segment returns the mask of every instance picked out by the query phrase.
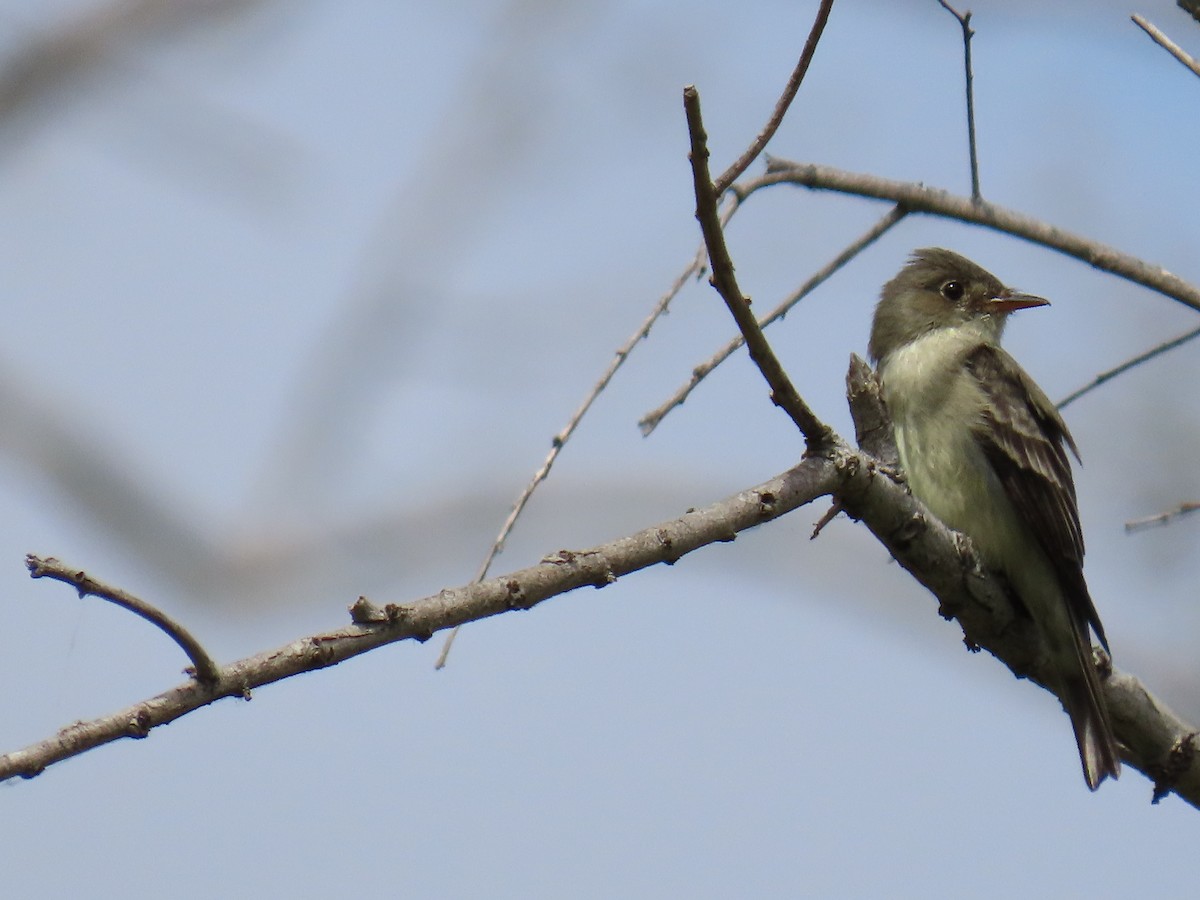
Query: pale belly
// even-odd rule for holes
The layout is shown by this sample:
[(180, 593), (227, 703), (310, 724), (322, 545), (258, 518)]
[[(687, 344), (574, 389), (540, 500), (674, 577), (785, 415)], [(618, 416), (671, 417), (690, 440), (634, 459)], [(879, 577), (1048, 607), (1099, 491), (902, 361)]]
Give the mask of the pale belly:
[[(1029, 538), (974, 434), (981, 424), (984, 397), (974, 380), (961, 374), (961, 356), (951, 344), (955, 338), (934, 333), (921, 340), (925, 346), (896, 352), (884, 372), (883, 394), (893, 420), (900, 460), (912, 491), (944, 524), (969, 536), (987, 564), (1002, 568), (1006, 548), (1029, 545)], [(929, 347), (939, 342), (944, 346)]]
[[(935, 333), (921, 340), (946, 344), (932, 354), (905, 349), (894, 354), (883, 373), (883, 396), (893, 420), (899, 455), (912, 493), (945, 525), (968, 536), (985, 567), (1003, 572), (1042, 628), (1050, 635), (1070, 635), (1072, 627), (1053, 566), (1011, 502), (975, 435), (983, 423), (984, 395), (972, 378), (961, 375), (961, 356), (953, 352), (956, 338)], [(1074, 652), (1070, 645), (1063, 652)]]

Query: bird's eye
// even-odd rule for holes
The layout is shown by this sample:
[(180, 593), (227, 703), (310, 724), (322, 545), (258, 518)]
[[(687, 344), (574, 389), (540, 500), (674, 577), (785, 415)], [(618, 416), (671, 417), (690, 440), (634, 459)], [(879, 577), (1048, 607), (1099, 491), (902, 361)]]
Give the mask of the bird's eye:
[(965, 287), (960, 281), (954, 280), (950, 280), (943, 284), (941, 288), (941, 294), (947, 299), (953, 302), (959, 301), (963, 296), (965, 292)]

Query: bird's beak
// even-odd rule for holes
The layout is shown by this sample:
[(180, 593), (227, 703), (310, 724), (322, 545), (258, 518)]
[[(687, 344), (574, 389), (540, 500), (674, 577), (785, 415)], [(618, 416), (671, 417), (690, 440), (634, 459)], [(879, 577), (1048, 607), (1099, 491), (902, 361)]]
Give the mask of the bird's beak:
[(1006, 291), (1000, 295), (989, 300), (987, 304), (989, 310), (1001, 313), (1008, 313), (1018, 310), (1050, 305), (1048, 300), (1037, 296), (1015, 292)]

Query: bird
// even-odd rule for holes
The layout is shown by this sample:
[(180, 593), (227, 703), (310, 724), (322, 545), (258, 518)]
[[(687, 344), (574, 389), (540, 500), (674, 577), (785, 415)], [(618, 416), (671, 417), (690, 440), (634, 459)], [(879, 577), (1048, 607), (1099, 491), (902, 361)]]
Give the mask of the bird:
[(1046, 306), (1048, 300), (1012, 290), (981, 266), (946, 248), (916, 249), (898, 274), (883, 286), (874, 314), (868, 348), (893, 425), (900, 462), (912, 494), (945, 525), (968, 536), (984, 566), (1005, 577), (1044, 640), (1049, 659), (1048, 686), (1058, 695), (1072, 724), (1086, 783), (1093, 792), (1107, 776), (1119, 777), (1121, 760), (1093, 659), (1092, 630), (1108, 652), (1107, 637), (1083, 575), (1084, 545), (1068, 448), (1078, 461), (1079, 451), (1064, 421), (1043, 390), (999, 344), (1008, 316), (1014, 311)]

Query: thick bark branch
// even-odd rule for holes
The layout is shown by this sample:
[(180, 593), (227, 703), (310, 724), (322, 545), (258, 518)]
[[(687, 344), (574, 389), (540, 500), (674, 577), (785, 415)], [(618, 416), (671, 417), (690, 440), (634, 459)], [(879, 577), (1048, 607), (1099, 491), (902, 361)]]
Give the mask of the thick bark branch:
[(658, 563), (672, 564), (687, 554), (709, 544), (734, 540), (738, 532), (768, 521), (835, 490), (838, 474), (827, 457), (813, 457), (774, 479), (714, 504), (623, 538), (583, 551), (561, 550), (532, 567), (433, 595), (408, 605), (374, 606), (362, 598), (351, 610), (355, 625), (299, 639), (289, 644), (219, 668), (217, 678), (209, 683), (193, 680), (105, 717), (68, 726), (49, 739), (0, 757), (0, 779), (37, 776), (48, 766), (119, 738), (145, 738), (154, 727), (165, 724), (224, 697), (248, 697), (252, 689), (303, 673), (333, 665), (378, 647), (406, 639), (427, 640), (434, 632), (513, 610), (528, 609), (549, 598), (585, 586), (604, 587), (624, 575)]

